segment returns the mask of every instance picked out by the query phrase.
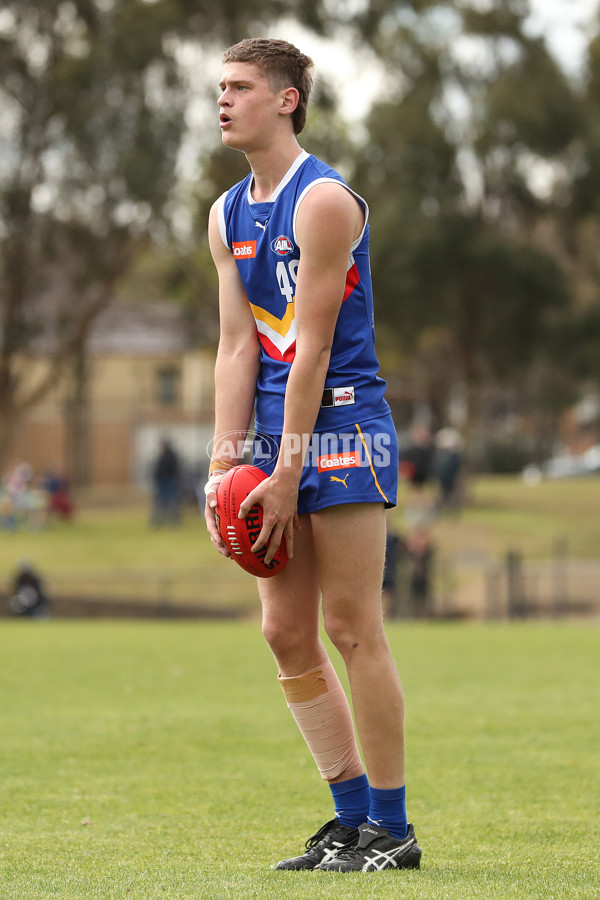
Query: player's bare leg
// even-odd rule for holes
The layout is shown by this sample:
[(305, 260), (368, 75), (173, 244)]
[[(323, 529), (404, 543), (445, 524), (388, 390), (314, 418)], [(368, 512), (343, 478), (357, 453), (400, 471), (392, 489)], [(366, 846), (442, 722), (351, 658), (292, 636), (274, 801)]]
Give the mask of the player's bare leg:
[(271, 579), (257, 579), (263, 614), (262, 626), (264, 636), (276, 659), (280, 675), (287, 677), (299, 676), (318, 666), (328, 656), (319, 636), (319, 610), (320, 590), (316, 573), (310, 518), (302, 515), (299, 519), (300, 527), (294, 533), (294, 556), (283, 571)]
[(404, 709), (402, 689), (383, 628), (381, 594), (385, 540), (385, 521), (383, 504), (358, 504), (328, 508), (312, 515), (313, 537), (323, 598), (323, 610), (326, 630), (343, 657), (349, 677), (357, 726), (370, 782), (370, 805), (368, 822), (360, 825), (358, 843), (321, 862), (319, 869), (326, 872), (380, 871), (386, 869), (419, 868), (421, 855), (413, 827), (406, 819), (404, 776)]
[(314, 544), (323, 599), (323, 612), (326, 631), (344, 659), (348, 674), (359, 737), (371, 786), (385, 789), (404, 785), (404, 706), (401, 685), (384, 631), (381, 604), (381, 588), (385, 549), (385, 518), (383, 504), (348, 504), (329, 508), (311, 515)]
[(282, 860), (275, 868), (299, 870), (313, 868), (337, 855), (341, 850), (354, 845), (358, 837), (357, 827), (364, 819), (369, 806), (369, 788), (356, 740), (351, 713), (346, 696), (319, 636), (319, 615), (320, 587), (317, 580), (310, 518), (305, 515), (295, 536), (294, 555), (283, 572), (271, 579), (259, 580), (259, 590), (263, 607), (263, 632), (279, 666), (279, 679), (288, 705), (321, 773), (330, 786), (336, 810), (335, 816), (306, 842), (306, 851), (299, 856)]

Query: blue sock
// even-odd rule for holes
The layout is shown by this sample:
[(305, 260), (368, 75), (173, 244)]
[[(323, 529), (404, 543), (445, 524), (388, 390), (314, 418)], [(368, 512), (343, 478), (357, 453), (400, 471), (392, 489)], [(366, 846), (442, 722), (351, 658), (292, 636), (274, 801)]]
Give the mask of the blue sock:
[(368, 820), (372, 824), (385, 829), (392, 835), (400, 839), (406, 837), (408, 830), (405, 799), (405, 786), (394, 789), (380, 789), (370, 788), (371, 799)]
[(357, 828), (361, 824), (366, 822), (370, 804), (370, 793), (368, 780), (366, 774), (340, 782), (333, 783), (329, 785), (334, 801), (336, 817), (340, 823), (349, 827)]

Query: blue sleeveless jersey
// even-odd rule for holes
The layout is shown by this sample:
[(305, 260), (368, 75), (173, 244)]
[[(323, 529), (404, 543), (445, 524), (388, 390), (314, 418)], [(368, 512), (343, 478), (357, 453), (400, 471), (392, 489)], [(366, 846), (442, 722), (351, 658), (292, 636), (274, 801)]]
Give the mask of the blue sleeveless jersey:
[[(257, 385), (255, 416), (255, 429), (271, 434), (281, 434), (283, 425), (285, 389), (296, 346), (295, 288), (301, 256), (296, 235), (296, 218), (300, 204), (310, 189), (319, 183), (335, 181), (350, 190), (338, 173), (304, 150), (295, 161), (269, 202), (254, 202), (250, 194), (252, 174), (229, 190), (219, 201), (219, 225), (222, 239), (233, 254), (255, 319), (261, 346), (260, 370)], [(384, 398), (385, 382), (378, 375), (379, 366), (374, 347), (373, 300), (369, 259), (368, 207), (364, 200), (352, 192), (365, 211), (365, 227), (351, 249), (343, 300), (336, 325), (321, 407), (314, 431), (336, 431), (346, 426), (386, 414), (390, 409)]]

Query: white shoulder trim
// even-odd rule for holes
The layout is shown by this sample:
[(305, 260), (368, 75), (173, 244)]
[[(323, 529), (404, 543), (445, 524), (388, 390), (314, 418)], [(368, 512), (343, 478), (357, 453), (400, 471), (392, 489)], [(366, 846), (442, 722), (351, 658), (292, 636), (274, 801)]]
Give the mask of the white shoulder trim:
[(329, 177), (321, 177), (312, 182), (303, 190), (296, 203), (293, 214), (293, 237), (296, 244), (298, 244), (296, 229), (297, 216), (300, 205), (311, 189), (320, 184), (327, 183), (337, 184), (344, 188), (353, 195), (364, 210), (365, 219), (363, 227), (359, 235), (351, 245), (351, 253), (358, 247), (363, 237), (368, 222), (369, 208), (367, 202), (347, 185), (343, 182), (337, 179)]
[(227, 241), (226, 226), (224, 210), (224, 204), (228, 191), (226, 191), (218, 198), (217, 203), (218, 224), (221, 237), (226, 247), (231, 250)]
[[(301, 166), (310, 155), (307, 151), (303, 150), (296, 158), (271, 196), (268, 202), (274, 202)], [(249, 204), (255, 204), (256, 202), (251, 195), (253, 180), (251, 179), (248, 186), (247, 199)]]

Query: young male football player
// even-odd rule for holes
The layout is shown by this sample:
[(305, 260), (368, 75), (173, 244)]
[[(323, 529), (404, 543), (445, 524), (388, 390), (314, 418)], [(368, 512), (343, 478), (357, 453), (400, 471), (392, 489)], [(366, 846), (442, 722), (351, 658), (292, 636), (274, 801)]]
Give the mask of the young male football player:
[[(381, 591), (385, 541), (385, 509), (396, 503), (397, 453), (395, 434), (374, 349), (373, 309), (368, 250), (367, 204), (346, 185), (339, 174), (300, 148), (297, 137), (304, 127), (312, 79), (312, 61), (291, 44), (276, 40), (245, 40), (225, 51), (219, 108), (223, 144), (246, 155), (252, 172), (214, 203), (209, 220), (210, 248), (218, 271), (221, 332), (216, 367), (216, 415), (214, 448), (206, 491), (206, 519), (212, 541), (221, 554), (228, 555), (215, 523), (216, 489), (225, 471), (238, 462), (231, 435), (246, 436), (254, 412), (256, 431), (264, 436), (264, 449), (276, 445), (279, 453), (265, 467), (270, 477), (253, 490), (239, 510), (242, 518), (257, 501), (263, 508), (263, 526), (253, 551), (267, 547), (267, 564), (284, 536), (290, 558), (287, 568), (272, 578), (259, 580), (264, 635), (275, 657), (285, 699), (333, 796), (335, 816), (307, 841), (304, 854), (279, 862), (276, 868), (346, 871), (418, 867), (421, 853), (405, 811), (402, 690), (381, 622)], [(345, 662), (365, 768), (361, 760), (347, 698), (318, 634), (321, 605), (325, 630)]]

